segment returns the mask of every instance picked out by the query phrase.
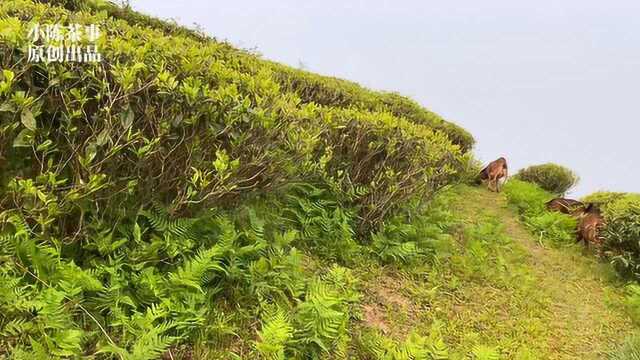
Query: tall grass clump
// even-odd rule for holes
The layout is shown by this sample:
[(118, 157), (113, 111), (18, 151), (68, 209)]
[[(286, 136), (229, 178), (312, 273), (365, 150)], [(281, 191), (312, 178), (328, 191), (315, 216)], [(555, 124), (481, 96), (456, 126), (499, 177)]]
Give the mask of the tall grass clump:
[(520, 170), (514, 177), (520, 180), (530, 182), (536, 184), (545, 190), (555, 195), (561, 196), (578, 183), (578, 178), (576, 174), (566, 167), (551, 163), (546, 163), (548, 164), (536, 165)]
[(537, 185), (532, 183), (516, 179), (513, 179), (505, 184), (504, 191), (507, 197), (509, 203), (516, 207), (525, 225), (542, 240), (548, 240), (555, 244), (569, 244), (574, 242), (577, 223), (575, 219), (568, 215), (556, 212), (547, 211), (545, 207), (546, 202), (554, 198), (554, 195), (546, 191)]

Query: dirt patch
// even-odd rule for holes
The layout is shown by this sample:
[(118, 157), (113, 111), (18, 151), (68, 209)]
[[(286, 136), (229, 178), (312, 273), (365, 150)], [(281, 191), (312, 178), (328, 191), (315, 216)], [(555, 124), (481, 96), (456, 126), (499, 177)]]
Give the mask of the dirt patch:
[(385, 276), (380, 278), (380, 282), (373, 288), (374, 292), (381, 301), (383, 303), (391, 304), (396, 307), (403, 308), (410, 308), (412, 305), (411, 301), (407, 298), (401, 293), (401, 287), (402, 279), (394, 278), (389, 276)]
[(387, 322), (384, 318), (384, 311), (376, 305), (372, 304), (368, 304), (363, 306), (363, 320), (366, 326), (378, 329), (379, 330), (386, 335), (390, 332), (389, 324)]
[(402, 337), (409, 333), (412, 327), (417, 323), (417, 319), (420, 310), (416, 304), (411, 299), (404, 295), (402, 289), (403, 285), (407, 280), (396, 274), (390, 274), (381, 276), (370, 282), (364, 291), (366, 295), (362, 308), (363, 312), (363, 321), (366, 326), (379, 329), (386, 335), (393, 337)]

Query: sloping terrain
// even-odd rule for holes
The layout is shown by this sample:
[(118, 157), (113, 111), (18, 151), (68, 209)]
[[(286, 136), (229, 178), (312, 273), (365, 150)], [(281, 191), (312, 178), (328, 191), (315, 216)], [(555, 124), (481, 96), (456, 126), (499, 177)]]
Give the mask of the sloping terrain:
[[(296, 359), (542, 359), (601, 358), (633, 329), (624, 311), (622, 290), (609, 269), (573, 246), (545, 249), (519, 222), (501, 195), (465, 186), (479, 171), (471, 153), (474, 139), (464, 130), (399, 94), (371, 91), (351, 82), (313, 74), (277, 64), (198, 33), (100, 0), (5, 0), (0, 3), (0, 359)], [(29, 62), (28, 50), (35, 42), (27, 36), (34, 23), (97, 24), (105, 33), (98, 41), (104, 60), (98, 63)], [(564, 235), (571, 238), (573, 220)]]
[(412, 331), (432, 332), (437, 331), (448, 344), (451, 358), (464, 358), (477, 352), (492, 350), (501, 359), (602, 359), (634, 330), (630, 320), (623, 310), (623, 293), (610, 267), (601, 263), (578, 247), (551, 248), (542, 246), (521, 224), (513, 210), (509, 209), (503, 196), (476, 188), (464, 188), (452, 205), (454, 215), (461, 220), (456, 247), (448, 259), (422, 270), (400, 271), (381, 270), (372, 275), (367, 287), (364, 311), (365, 326), (376, 327), (387, 336), (401, 340)]

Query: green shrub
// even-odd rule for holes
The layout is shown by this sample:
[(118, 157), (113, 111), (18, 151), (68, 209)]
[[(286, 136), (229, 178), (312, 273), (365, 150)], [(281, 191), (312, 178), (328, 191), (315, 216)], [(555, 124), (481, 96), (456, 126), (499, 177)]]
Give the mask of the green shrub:
[(441, 188), (449, 184), (460, 181), (463, 170), (467, 167), (466, 163), (470, 158), (462, 154), (458, 146), (451, 144), (445, 135), (422, 125), (417, 125), (400, 118), (396, 118), (389, 114), (369, 113), (351, 110), (333, 110), (326, 115), (332, 119), (329, 127), (314, 130), (313, 134), (319, 132), (321, 136), (313, 153), (322, 155), (310, 161), (314, 164), (318, 163), (324, 168), (323, 175), (326, 182), (343, 197), (355, 199), (354, 205), (359, 208), (359, 234), (366, 234), (377, 228), (388, 215), (392, 215), (399, 206), (419, 194), (430, 197)]
[(640, 279), (640, 194), (628, 194), (618, 197), (605, 205), (603, 214), (605, 219), (605, 226), (603, 231), (603, 235), (605, 239), (605, 251), (607, 252), (616, 268), (623, 274), (635, 277)]
[[(24, 0), (2, 2), (0, 7), (5, 45), (1, 48), (4, 64), (0, 137), (8, 161), (2, 165), (3, 178), (21, 177), (32, 182), (17, 185), (12, 189), (37, 189), (42, 194), (31, 207), (22, 195), (17, 198), (17, 205), (37, 218), (45, 207), (57, 206), (52, 228), (67, 223), (65, 235), (77, 233), (79, 224), (69, 226), (81, 213), (85, 217), (116, 218), (132, 215), (125, 209), (136, 209), (156, 201), (166, 204), (174, 214), (187, 214), (212, 205), (233, 206), (248, 193), (272, 190), (287, 183), (303, 180), (322, 181), (359, 209), (358, 235), (366, 236), (407, 199), (416, 195), (429, 196), (442, 186), (458, 180), (469, 159), (439, 127), (441, 120), (419, 122), (395, 115), (385, 107), (355, 107), (303, 101), (304, 90), (296, 87), (288, 89), (280, 84), (273, 64), (215, 41), (156, 26), (140, 27), (102, 13), (85, 19), (107, 30), (100, 49), (112, 67), (108, 69), (90, 64), (25, 63), (27, 21), (61, 21), (73, 15), (64, 9)], [(382, 101), (377, 94), (360, 89), (357, 93), (378, 102)], [(109, 11), (125, 19), (139, 19), (131, 12)], [(331, 83), (338, 81), (317, 76), (317, 81)], [(70, 160), (60, 154), (70, 154)]]
[(556, 195), (562, 195), (574, 186), (575, 186), (578, 181), (578, 177), (570, 170), (557, 164), (547, 163), (548, 164), (536, 165), (520, 170), (515, 176), (517, 179), (530, 182), (538, 185), (543, 189)]
[(359, 85), (345, 80), (320, 76), (319, 75), (273, 63), (272, 67), (276, 81), (285, 89), (298, 94), (303, 102), (345, 108), (357, 108), (363, 110), (375, 112), (387, 112), (416, 124), (424, 125), (442, 132), (449, 138), (451, 142), (459, 146), (464, 153), (472, 149), (475, 141), (469, 132), (454, 124), (447, 122), (436, 114), (422, 107), (413, 100), (395, 93), (380, 93), (365, 89)]
[(545, 204), (555, 196), (544, 190), (534, 183), (513, 179), (505, 184), (504, 191), (510, 204), (514, 205), (520, 214), (523, 221), (528, 228), (542, 240), (549, 240), (556, 245), (574, 243), (577, 220), (568, 215), (556, 212), (551, 212), (546, 210)]
[(585, 203), (592, 203), (598, 205), (602, 211), (606, 211), (607, 207), (613, 202), (621, 198), (625, 197), (626, 193), (618, 192), (598, 191), (583, 197), (581, 201)]
[(272, 73), (274, 81), (279, 84), (283, 92), (295, 93), (302, 102), (345, 109), (354, 108), (370, 112), (390, 113), (399, 118), (404, 118), (413, 123), (423, 125), (443, 133), (464, 152), (471, 150), (475, 141), (469, 132), (453, 123), (446, 121), (435, 113), (424, 108), (412, 99), (395, 93), (371, 91), (353, 82), (332, 77), (323, 76), (302, 70), (296, 69), (277, 63), (265, 60), (256, 61), (256, 56), (243, 50), (236, 49), (228, 44), (220, 42), (198, 31), (181, 27), (174, 23), (159, 20), (104, 1), (96, 0), (89, 2), (83, 2), (76, 0), (55, 0), (71, 9), (84, 9), (88, 7), (105, 12), (112, 17), (158, 30), (167, 35), (178, 35), (199, 41), (215, 42), (219, 47), (218, 54), (233, 62), (238, 68), (256, 74), (266, 68)]
[(553, 195), (544, 190), (537, 185), (532, 183), (516, 179), (512, 179), (504, 185), (504, 191), (509, 202), (510, 203), (515, 206), (520, 213), (526, 213), (537, 214), (542, 213), (545, 209), (545, 203), (552, 199)]

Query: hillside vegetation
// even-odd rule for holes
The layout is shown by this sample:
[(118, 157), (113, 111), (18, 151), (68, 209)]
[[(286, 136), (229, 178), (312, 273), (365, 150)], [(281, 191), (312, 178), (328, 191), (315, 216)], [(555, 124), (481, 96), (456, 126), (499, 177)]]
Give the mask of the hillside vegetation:
[[(555, 245), (567, 245), (573, 242), (576, 237), (579, 219), (562, 213), (547, 211), (546, 204), (549, 200), (562, 195), (576, 183), (578, 177), (570, 170), (554, 164), (545, 164), (527, 168), (521, 171), (505, 185), (505, 192), (508, 199), (517, 209), (525, 225), (543, 242), (550, 242)], [(640, 280), (640, 194), (600, 191), (581, 198), (584, 204), (591, 204), (600, 210), (604, 221), (598, 233), (603, 241), (601, 255), (602, 259), (611, 263), (623, 278), (634, 280)]]
[[(376, 360), (461, 359), (599, 359), (609, 355), (620, 360), (639, 350), (637, 337), (629, 337), (640, 318), (640, 285), (623, 285), (610, 269), (572, 244), (573, 218), (545, 211), (543, 203), (553, 195), (528, 182), (511, 180), (505, 188), (506, 197), (463, 185), (479, 172), (471, 153), (474, 141), (469, 133), (399, 94), (371, 91), (349, 81), (321, 76), (274, 63), (194, 31), (97, 0), (4, 0), (0, 6), (0, 359), (372, 359)], [(28, 31), (32, 23), (97, 24), (104, 31), (99, 43), (103, 63), (27, 63)], [(637, 224), (635, 206), (611, 205), (611, 214)], [(625, 226), (615, 231), (633, 240), (633, 228)]]
[[(80, 357), (142, 359), (164, 357), (315, 357), (331, 354), (348, 354), (351, 348), (350, 326), (358, 296), (353, 274), (346, 266), (357, 262), (414, 261), (430, 256), (433, 240), (445, 235), (441, 228), (428, 229), (429, 239), (410, 226), (387, 228), (382, 223), (407, 213), (403, 206), (433, 197), (439, 189), (462, 180), (470, 166), (472, 138), (463, 130), (400, 95), (373, 92), (346, 81), (317, 76), (276, 64), (189, 31), (101, 2), (11, 0), (0, 3), (0, 155), (0, 353), (18, 358)], [(105, 32), (99, 43), (104, 63), (27, 63), (28, 33), (33, 23), (96, 24)]]

